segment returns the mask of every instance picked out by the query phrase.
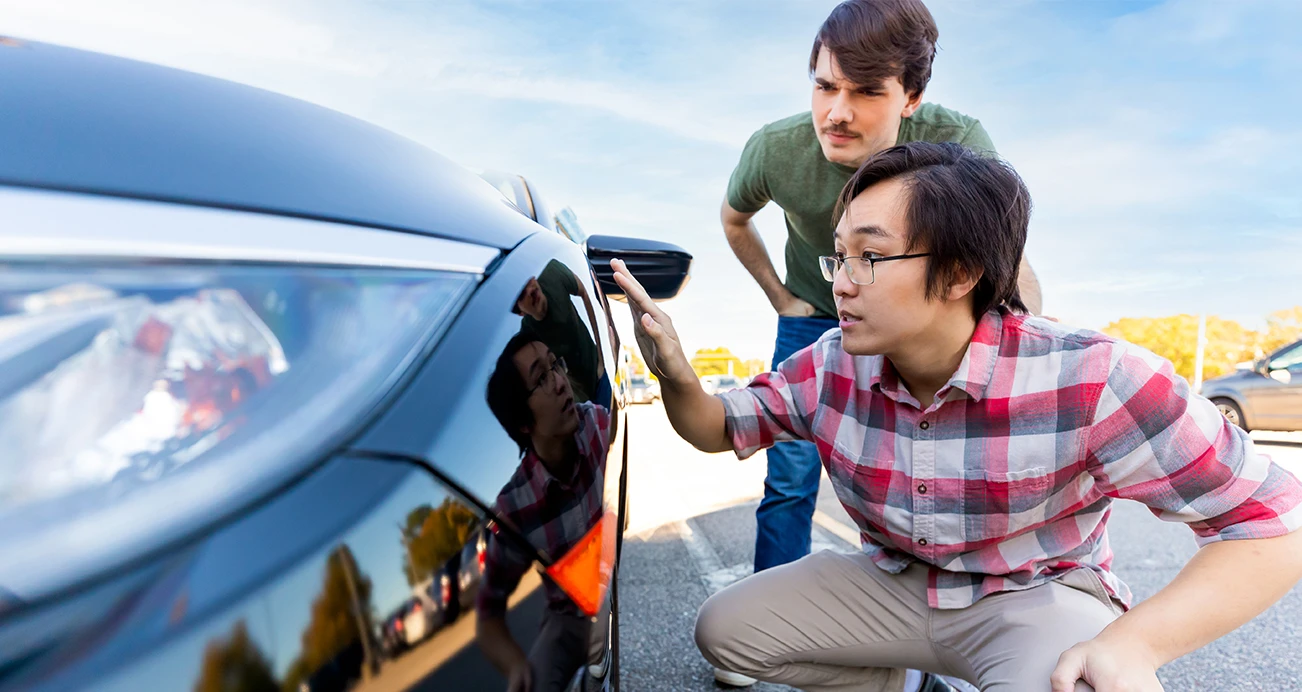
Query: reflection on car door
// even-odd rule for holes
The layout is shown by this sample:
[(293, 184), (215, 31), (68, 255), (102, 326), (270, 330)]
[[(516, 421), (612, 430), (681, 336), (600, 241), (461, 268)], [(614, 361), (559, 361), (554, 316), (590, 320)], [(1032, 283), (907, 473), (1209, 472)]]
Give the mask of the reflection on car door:
[(1251, 392), (1254, 414), (1253, 427), (1272, 430), (1302, 430), (1302, 343), (1272, 355), (1267, 364), (1269, 379)]

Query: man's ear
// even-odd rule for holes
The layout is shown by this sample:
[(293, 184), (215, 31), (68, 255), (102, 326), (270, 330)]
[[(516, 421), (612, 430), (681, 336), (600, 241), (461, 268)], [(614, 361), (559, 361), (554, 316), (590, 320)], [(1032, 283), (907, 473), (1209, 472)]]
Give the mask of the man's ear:
[(907, 118), (912, 116), (921, 105), (924, 93), (924, 91), (919, 91), (910, 97), (901, 113), (902, 117)]
[(983, 275), (979, 269), (971, 270), (955, 262), (949, 272), (949, 284), (945, 294), (946, 301), (956, 301), (961, 300), (972, 292)]

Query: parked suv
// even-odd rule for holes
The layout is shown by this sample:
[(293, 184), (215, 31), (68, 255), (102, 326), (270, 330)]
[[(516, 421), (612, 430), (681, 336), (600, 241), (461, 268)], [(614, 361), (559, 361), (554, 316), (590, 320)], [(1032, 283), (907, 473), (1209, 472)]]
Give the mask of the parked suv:
[(1216, 404), (1219, 410), (1233, 423), (1247, 430), (1302, 431), (1302, 339), (1272, 353), (1230, 374), (1207, 381), (1203, 384), (1202, 394)]

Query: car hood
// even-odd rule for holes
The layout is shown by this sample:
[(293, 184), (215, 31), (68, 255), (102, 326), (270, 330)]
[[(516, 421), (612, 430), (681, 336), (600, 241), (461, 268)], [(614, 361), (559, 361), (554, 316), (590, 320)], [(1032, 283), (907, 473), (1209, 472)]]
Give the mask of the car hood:
[(428, 234), (505, 249), (511, 249), (539, 227), (526, 222), (490, 184), (414, 141), (338, 112), (253, 87), (152, 64), (41, 43), (7, 39), (0, 42), (0, 185), (47, 188), (266, 212)]

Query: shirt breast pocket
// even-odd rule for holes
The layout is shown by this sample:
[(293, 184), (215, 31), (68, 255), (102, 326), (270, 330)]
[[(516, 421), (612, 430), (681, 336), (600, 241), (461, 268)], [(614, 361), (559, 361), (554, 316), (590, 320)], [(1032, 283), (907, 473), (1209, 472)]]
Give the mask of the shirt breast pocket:
[(968, 497), (967, 507), (970, 520), (981, 516), (990, 534), (1014, 535), (1046, 523), (1048, 517), (1047, 504), (1051, 494), (1053, 477), (1048, 467), (1034, 467), (1007, 472), (984, 471), (976, 485), (977, 495)]
[[(895, 464), (893, 454), (871, 453), (860, 441), (855, 449), (839, 441), (834, 444), (828, 466), (829, 477), (833, 480), (839, 497), (846, 492), (854, 496), (849, 500), (872, 521), (880, 525), (883, 515), (883, 507), (887, 503)], [(848, 498), (840, 497), (844, 502)]]

